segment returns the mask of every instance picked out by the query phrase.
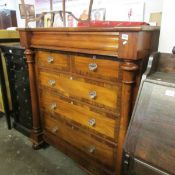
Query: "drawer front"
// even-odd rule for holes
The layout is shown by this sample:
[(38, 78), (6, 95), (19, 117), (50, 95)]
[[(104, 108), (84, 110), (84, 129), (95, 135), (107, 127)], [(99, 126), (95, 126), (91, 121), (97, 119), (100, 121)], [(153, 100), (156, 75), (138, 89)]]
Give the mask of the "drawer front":
[(113, 145), (110, 143), (103, 142), (103, 141), (92, 136), (88, 133), (85, 132), (79, 128), (69, 123), (64, 122), (66, 121), (56, 120), (50, 117), (46, 114), (44, 114), (44, 127), (46, 130), (68, 142), (74, 146), (98, 160), (103, 163), (111, 167), (113, 166), (114, 162), (114, 145)]
[(86, 33), (88, 32), (57, 32), (59, 31), (53, 32), (48, 32), (44, 31), (43, 33), (41, 32), (34, 32), (32, 36), (31, 44), (33, 47), (42, 46), (48, 47), (55, 49), (69, 51), (73, 51), (87, 53), (96, 53), (96, 54), (103, 53), (114, 56), (118, 54), (119, 40), (119, 32), (91, 32), (93, 31)]
[(115, 125), (119, 126), (119, 120), (116, 120), (108, 117), (103, 114), (92, 111), (87, 105), (84, 105), (76, 102), (72, 102), (71, 100), (59, 97), (59, 96), (49, 94), (48, 92), (40, 90), (43, 92), (40, 95), (41, 101), (41, 105), (44, 110), (55, 116), (56, 115), (57, 117), (61, 116), (80, 124), (84, 126), (101, 134), (111, 138), (114, 140), (114, 137), (116, 133), (115, 130)]
[(119, 62), (110, 60), (98, 59), (94, 59), (97, 57), (93, 56), (90, 58), (91, 57), (77, 56), (72, 57), (74, 58), (73, 70), (75, 73), (83, 75), (97, 78), (101, 79), (105, 79), (111, 81), (117, 81), (118, 77), (119, 66)]
[(69, 71), (70, 65), (70, 59), (68, 55), (64, 54), (49, 52), (41, 51), (37, 51), (36, 54), (35, 58), (36, 58), (38, 66), (41, 67), (48, 68), (56, 70)]
[(44, 86), (49, 87), (68, 97), (72, 97), (100, 107), (102, 108), (106, 108), (110, 110), (112, 110), (116, 112), (117, 104), (117, 86), (108, 85), (103, 83), (103, 85), (102, 86), (95, 84), (91, 84), (95, 82), (87, 82), (85, 81), (87, 80), (78, 78), (79, 79), (74, 79), (77, 77), (72, 77), (62, 74), (57, 74), (57, 75), (49, 73), (44, 72), (40, 72), (40, 80), (41, 86)]

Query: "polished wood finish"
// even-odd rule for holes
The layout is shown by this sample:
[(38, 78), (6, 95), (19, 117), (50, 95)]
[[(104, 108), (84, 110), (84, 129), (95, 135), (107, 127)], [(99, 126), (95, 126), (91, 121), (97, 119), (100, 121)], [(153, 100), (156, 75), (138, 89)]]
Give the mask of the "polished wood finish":
[[(59, 117), (65, 118), (80, 124), (85, 127), (100, 133), (104, 135), (113, 139), (114, 141), (115, 135), (115, 126), (119, 127), (119, 117), (115, 122), (115, 118), (109, 118), (107, 114), (100, 111), (96, 111), (87, 106), (87, 105), (76, 102), (73, 101), (68, 98), (67, 99), (59, 97), (60, 96), (53, 95), (47, 92), (46, 93), (44, 89), (42, 89), (40, 94), (41, 100), (41, 107), (51, 115), (56, 117), (57, 118), (61, 118)], [(95, 120), (95, 124), (93, 125), (88, 124), (91, 120)], [(55, 108), (51, 108), (54, 103), (56, 106)]]
[[(151, 51), (156, 49), (157, 43), (153, 35), (159, 32), (157, 28), (145, 27), (133, 27), (129, 28), (121, 27), (116, 28), (84, 28), (30, 29), (19, 29), (21, 38), (21, 44), (27, 48), (34, 51), (35, 69), (31, 75), (31, 85), (35, 94), (33, 98), (35, 101), (34, 114), (39, 114), (34, 116), (35, 126), (43, 128), (43, 140), (55, 146), (76, 160), (82, 166), (93, 174), (100, 175), (114, 174), (119, 175), (120, 171), (122, 154), (122, 149), (125, 136), (135, 98), (135, 95), (138, 89), (140, 78), (144, 70), (147, 57)], [(33, 138), (34, 143), (39, 141), (35, 138)], [(42, 134), (42, 130), (38, 133)]]
[[(100, 82), (99, 85), (95, 82), (91, 81), (87, 83), (85, 79), (71, 76), (63, 74), (55, 74), (43, 72), (41, 71), (39, 74), (40, 85), (44, 87), (51, 88), (57, 91), (58, 93), (68, 97), (76, 98), (80, 100), (86, 101), (87, 103), (101, 107), (116, 112), (117, 108), (117, 88), (116, 86), (112, 86), (104, 83), (100, 86)], [(96, 96), (94, 98), (89, 94), (93, 92), (96, 92)], [(53, 85), (51, 81), (55, 82), (54, 83)]]
[(122, 83), (122, 89), (121, 96), (122, 94), (121, 115), (122, 117), (120, 121), (119, 141), (118, 148), (118, 152), (120, 159), (117, 159), (116, 166), (118, 171), (120, 171), (121, 165), (121, 164), (123, 145), (127, 129), (130, 119), (132, 106), (132, 95), (134, 84), (136, 79), (135, 77), (137, 69), (138, 71), (138, 66), (135, 64), (128, 62), (127, 62), (122, 65), (123, 76)]
[[(56, 50), (68, 51), (73, 52), (94, 54), (101, 55), (116, 56), (124, 59), (137, 60), (144, 57), (148, 56), (150, 51), (152, 48), (157, 49), (156, 43), (157, 41), (152, 42), (154, 38), (155, 32), (159, 33), (159, 28), (155, 27), (144, 26), (140, 27), (124, 27), (102, 28), (98, 28), (100, 27), (94, 28), (85, 27), (79, 28), (50, 28), (46, 30), (43, 28), (38, 28), (32, 29), (28, 28), (24, 29), (19, 29), (21, 38), (25, 38), (25, 40), (21, 40), (21, 44), (24, 46), (29, 45), (33, 48), (41, 48)], [(25, 37), (25, 32), (27, 32), (30, 37)], [(128, 41), (126, 44), (125, 40)]]
[(64, 140), (69, 143), (81, 150), (85, 152), (90, 156), (94, 158), (108, 166), (114, 166), (114, 145), (109, 143), (108, 142), (104, 143), (99, 139), (94, 137), (87, 132), (86, 133), (83, 129), (81, 132), (81, 128), (79, 128), (67, 122), (65, 122), (65, 120), (61, 122), (60, 120), (55, 120), (52, 118), (47, 117), (47, 113), (46, 116), (44, 113), (44, 123), (45, 129), (55, 135), (56, 135)]
[(44, 34), (43, 36), (43, 32), (37, 32), (35, 33), (34, 33), (32, 38), (31, 41), (31, 45), (34, 47), (38, 45), (44, 45), (48, 47), (52, 47), (63, 48), (60, 50), (64, 50), (68, 48), (72, 48), (72, 50), (77, 49), (84, 49), (101, 50), (105, 52), (113, 52), (117, 51), (118, 47), (118, 33), (113, 33), (112, 35), (108, 35), (108, 33), (104, 32), (99, 33), (95, 32), (93, 32), (89, 33), (88, 39), (87, 41), (86, 32), (85, 32), (83, 36), (82, 33), (77, 32), (75, 33), (73, 32), (70, 34), (68, 36), (66, 32), (57, 33), (59, 32), (44, 32)]
[(27, 49), (26, 49), (25, 53), (27, 60), (28, 67), (29, 73), (30, 88), (31, 96), (32, 107), (33, 123), (33, 129), (31, 135), (33, 143), (33, 147), (34, 149), (38, 149), (43, 143), (41, 130), (41, 126), (39, 116), (38, 100), (37, 95), (36, 83), (35, 74), (35, 69), (34, 65), (33, 52), (31, 50)]
[(35, 56), (38, 60), (38, 65), (41, 67), (43, 67), (54, 70), (57, 71), (55, 70), (69, 71), (70, 69), (70, 61), (69, 56), (65, 54), (61, 54), (50, 52), (48, 52), (38, 51)]
[[(118, 78), (119, 64), (118, 62), (115, 62), (111, 60), (106, 60), (105, 57), (101, 57), (104, 59), (96, 59), (96, 56), (87, 57), (79, 55), (75, 56), (74, 55), (73, 66), (73, 72), (77, 73), (78, 74), (91, 77), (95, 77), (101, 79), (110, 80), (108, 81), (113, 81), (117, 82)], [(95, 65), (94, 69), (89, 69), (91, 65)]]

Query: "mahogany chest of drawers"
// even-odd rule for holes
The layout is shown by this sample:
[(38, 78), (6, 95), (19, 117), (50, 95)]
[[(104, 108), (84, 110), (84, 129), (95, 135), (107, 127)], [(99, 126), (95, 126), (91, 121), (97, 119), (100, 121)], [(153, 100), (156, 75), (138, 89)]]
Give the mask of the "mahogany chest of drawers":
[(122, 27), (117, 28), (70, 28), (44, 29), (40, 28), (36, 29), (19, 29), (21, 41), (21, 45), (27, 48), (25, 52), (29, 69), (30, 85), (32, 101), (33, 121), (33, 129), (32, 133), (33, 147), (38, 148), (44, 141), (55, 146), (76, 160), (80, 165), (93, 174), (105, 175), (110, 174), (120, 174), (121, 161), (122, 157), (122, 148), (131, 113), (141, 76), (145, 68), (148, 57), (151, 51), (156, 50), (159, 32), (157, 28), (145, 27), (134, 27), (130, 28)]

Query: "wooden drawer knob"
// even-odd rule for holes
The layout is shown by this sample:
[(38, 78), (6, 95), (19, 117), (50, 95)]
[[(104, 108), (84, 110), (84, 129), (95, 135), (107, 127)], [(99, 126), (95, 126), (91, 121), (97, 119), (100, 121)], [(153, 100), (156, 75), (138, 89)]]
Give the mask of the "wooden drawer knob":
[(90, 71), (94, 71), (97, 70), (97, 66), (98, 67), (96, 63), (90, 63), (89, 65), (89, 69)]
[(51, 111), (52, 110), (55, 110), (57, 108), (57, 104), (56, 103), (52, 103), (50, 106)]
[(89, 93), (89, 98), (91, 99), (95, 99), (97, 95), (96, 91), (92, 91), (90, 92)]
[(91, 154), (95, 152), (96, 148), (95, 146), (91, 146), (88, 148), (88, 152)]
[(49, 80), (48, 83), (50, 86), (54, 86), (56, 83), (56, 81), (54, 80)]
[(49, 65), (50, 64), (54, 62), (54, 58), (49, 56), (47, 62), (48, 60)]
[(94, 119), (89, 119), (88, 123), (90, 127), (91, 126), (94, 127), (96, 123), (96, 120)]

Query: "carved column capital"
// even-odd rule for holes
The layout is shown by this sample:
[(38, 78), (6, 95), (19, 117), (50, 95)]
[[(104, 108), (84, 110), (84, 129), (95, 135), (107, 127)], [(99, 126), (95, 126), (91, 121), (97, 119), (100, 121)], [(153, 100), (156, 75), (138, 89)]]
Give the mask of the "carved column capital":
[(135, 63), (131, 62), (124, 62), (122, 66), (121, 67), (123, 70), (128, 71), (135, 71), (139, 68), (138, 67)]
[(30, 49), (26, 49), (24, 53), (26, 55), (32, 55), (33, 53), (34, 52)]
[(30, 49), (26, 49), (24, 53), (26, 55), (27, 61), (26, 60), (27, 64), (34, 64), (34, 57), (33, 59), (34, 52)]
[(121, 67), (123, 75), (122, 79), (122, 83), (128, 84), (132, 84), (135, 83), (135, 73), (136, 73), (138, 69), (138, 65), (132, 62), (125, 62)]

